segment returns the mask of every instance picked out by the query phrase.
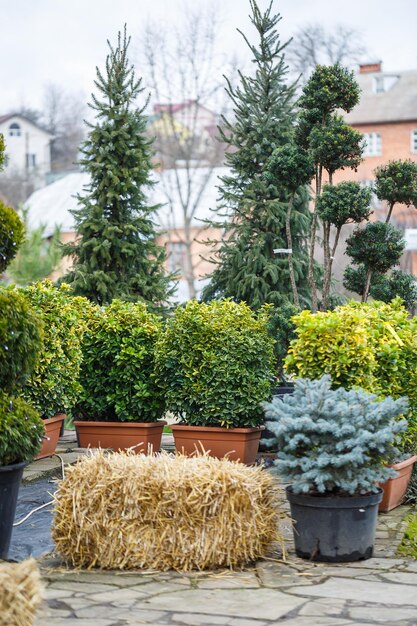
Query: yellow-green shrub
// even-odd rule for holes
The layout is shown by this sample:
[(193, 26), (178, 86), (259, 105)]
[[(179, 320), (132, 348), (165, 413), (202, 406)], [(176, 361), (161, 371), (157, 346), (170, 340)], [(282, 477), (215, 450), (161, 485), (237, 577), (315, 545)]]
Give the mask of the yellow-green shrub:
[(377, 302), (361, 303), (353, 301), (345, 305), (337, 307), (334, 311), (314, 313), (305, 311), (291, 318), (296, 327), (296, 339), (291, 342), (285, 365), (286, 371), (298, 377), (316, 379), (327, 373), (332, 377), (333, 387), (343, 386), (348, 389), (358, 387), (377, 394), (381, 398), (390, 395), (394, 398), (408, 396), (410, 405), (409, 428), (403, 439), (404, 447), (415, 449), (417, 445), (417, 319), (409, 317), (401, 299), (397, 298), (390, 303)]

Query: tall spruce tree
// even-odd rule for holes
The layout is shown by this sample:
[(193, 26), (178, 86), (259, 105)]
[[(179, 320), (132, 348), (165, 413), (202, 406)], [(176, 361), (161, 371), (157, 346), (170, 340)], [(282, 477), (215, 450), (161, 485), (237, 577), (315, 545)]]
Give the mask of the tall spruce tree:
[(74, 256), (74, 266), (62, 280), (71, 284), (76, 294), (85, 296), (99, 304), (109, 303), (114, 297), (133, 301), (140, 300), (152, 305), (165, 303), (171, 292), (170, 277), (165, 274), (163, 265), (165, 258), (164, 250), (155, 243), (155, 227), (153, 218), (158, 206), (148, 206), (145, 192), (152, 184), (150, 176), (152, 167), (152, 143), (145, 135), (146, 125), (145, 106), (138, 109), (135, 105), (135, 100), (143, 91), (141, 80), (136, 78), (133, 66), (129, 65), (127, 53), (130, 42), (125, 27), (123, 35), (119, 32), (116, 49), (108, 42), (110, 51), (106, 60), (105, 74), (97, 68), (96, 88), (99, 96), (93, 94), (91, 107), (96, 113), (96, 120), (91, 125), (88, 137), (82, 148), (83, 157), (79, 162), (91, 178), (83, 193), (78, 196), (79, 208), (74, 211), (77, 241), (64, 247), (64, 253)]
[(275, 150), (289, 142), (293, 134), (295, 114), (294, 109), (295, 84), (288, 84), (284, 50), (288, 43), (281, 44), (276, 27), (281, 19), (280, 15), (272, 13), (272, 1), (263, 15), (254, 0), (250, 0), (252, 14), (250, 18), (259, 38), (258, 44), (251, 44), (246, 36), (241, 32), (252, 54), (256, 72), (248, 77), (240, 73), (239, 85), (235, 88), (227, 78), (226, 90), (234, 105), (234, 121), (223, 118), (220, 133), (222, 139), (229, 148), (226, 158), (231, 173), (221, 179), (219, 202), (217, 213), (218, 219), (211, 222), (213, 226), (225, 228), (225, 235), (218, 253), (211, 259), (216, 266), (202, 295), (205, 300), (220, 297), (230, 297), (237, 301), (244, 300), (255, 310), (265, 303), (271, 303), (277, 306), (294, 301), (290, 278), (290, 266), (287, 255), (274, 253), (274, 248), (288, 249), (286, 218), (290, 199), (292, 208), (290, 221), (293, 255), (293, 272), (301, 304), (306, 305), (309, 299), (307, 279), (308, 257), (306, 242), (310, 221), (307, 205), (308, 195), (304, 186), (295, 194), (285, 186), (285, 181), (265, 176), (268, 161)]

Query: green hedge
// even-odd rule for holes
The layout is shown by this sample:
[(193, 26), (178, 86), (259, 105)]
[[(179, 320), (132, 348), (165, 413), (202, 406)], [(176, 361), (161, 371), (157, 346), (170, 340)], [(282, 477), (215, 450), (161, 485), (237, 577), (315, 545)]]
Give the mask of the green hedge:
[(156, 344), (156, 374), (165, 396), (168, 410), (188, 424), (201, 426), (253, 427), (263, 423), (264, 415), (261, 402), (269, 397), (274, 371), (274, 358), (273, 341), (268, 334), (269, 308), (265, 306), (257, 315), (245, 304), (225, 300), (199, 304), (195, 301), (190, 301), (183, 307), (178, 307), (172, 318), (168, 320), (165, 331)]

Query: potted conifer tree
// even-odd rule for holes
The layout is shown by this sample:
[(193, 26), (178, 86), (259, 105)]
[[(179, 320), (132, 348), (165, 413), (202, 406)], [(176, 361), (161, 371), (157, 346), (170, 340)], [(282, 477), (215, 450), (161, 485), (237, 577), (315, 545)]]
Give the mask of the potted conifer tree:
[(264, 307), (256, 314), (244, 303), (238, 304), (230, 300), (214, 301), (207, 304), (190, 301), (183, 307), (178, 307), (156, 344), (155, 371), (165, 396), (167, 408), (181, 423), (172, 426), (177, 450), (192, 454), (203, 449), (220, 458), (225, 456), (246, 463), (255, 462), (265, 412), (260, 403), (269, 397), (274, 376), (274, 362), (273, 341), (268, 333), (269, 307)]
[(383, 493), (377, 485), (393, 475), (395, 471), (385, 465), (385, 459), (390, 455), (397, 436), (406, 429), (406, 420), (400, 417), (407, 409), (407, 400), (403, 398), (396, 400), (389, 397), (379, 402), (376, 396), (361, 390), (332, 389), (330, 376), (325, 376), (318, 380), (297, 379), (294, 394), (265, 405), (269, 428), (276, 436), (279, 453), (276, 463), (277, 471), (289, 485), (286, 490), (294, 523), (294, 539), (297, 556), (311, 560), (340, 562), (366, 559), (372, 556), (378, 508)]

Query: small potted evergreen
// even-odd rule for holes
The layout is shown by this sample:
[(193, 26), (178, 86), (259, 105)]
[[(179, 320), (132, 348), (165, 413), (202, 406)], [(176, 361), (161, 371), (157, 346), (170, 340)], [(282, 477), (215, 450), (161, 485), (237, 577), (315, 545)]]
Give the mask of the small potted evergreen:
[(296, 381), (294, 394), (265, 405), (269, 428), (275, 435), (279, 451), (276, 467), (283, 480), (290, 483), (286, 490), (294, 523), (294, 538), (297, 556), (311, 560), (340, 562), (366, 559), (372, 557), (378, 507), (383, 492), (378, 485), (395, 473), (384, 461), (391, 454), (396, 439), (407, 427), (406, 420), (400, 416), (407, 411), (407, 400), (403, 398), (396, 400), (388, 397), (380, 401), (373, 395), (361, 390), (332, 389), (330, 376), (324, 376), (318, 380), (300, 379)]
[(101, 447), (119, 450), (134, 447), (135, 452), (146, 451), (151, 444), (154, 451), (159, 450), (163, 428), (166, 422), (160, 419), (164, 413), (165, 407), (164, 396), (154, 378), (154, 349), (163, 327), (157, 316), (149, 312), (144, 304), (114, 300), (109, 306), (99, 307), (89, 303), (85, 310), (86, 328), (82, 341), (82, 351), (83, 357), (80, 373), (81, 392), (75, 408), (77, 419), (75, 423), (81, 447)]
[(27, 402), (17, 397), (23, 384), (35, 366), (42, 342), (42, 325), (40, 320), (22, 295), (12, 290), (0, 288), (0, 559), (6, 559), (11, 536), (19, 487), (25, 465), (35, 457), (40, 448), (44, 431), (44, 425), (38, 413)]
[(43, 346), (35, 369), (23, 388), (23, 396), (41, 415), (45, 422), (46, 437), (39, 452), (38, 459), (54, 454), (62, 425), (67, 414), (71, 413), (81, 391), (79, 380), (79, 374), (82, 356), (81, 341), (84, 327), (78, 307), (78, 299), (71, 296), (70, 288), (65, 284), (56, 289), (51, 281), (46, 280), (20, 290), (25, 296), (43, 321), (45, 330)]
[(229, 300), (206, 302), (189, 301), (184, 307), (178, 307), (156, 345), (155, 367), (159, 382), (164, 391), (167, 408), (181, 423), (172, 426), (177, 450), (190, 454), (203, 449), (220, 458), (224, 456), (247, 463), (255, 462), (264, 416), (261, 402), (269, 398), (274, 377), (274, 360), (273, 341), (268, 333), (269, 307), (264, 307), (255, 315), (245, 303), (238, 304)]

